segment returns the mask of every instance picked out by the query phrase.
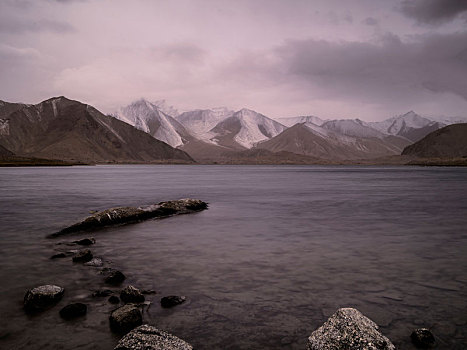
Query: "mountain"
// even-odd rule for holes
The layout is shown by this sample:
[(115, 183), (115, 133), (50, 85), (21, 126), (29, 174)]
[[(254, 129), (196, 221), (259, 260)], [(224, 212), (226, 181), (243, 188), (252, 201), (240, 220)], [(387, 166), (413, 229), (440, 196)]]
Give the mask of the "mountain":
[(285, 126), (257, 112), (247, 109), (242, 109), (231, 116), (223, 120), (210, 130), (210, 141), (218, 145), (235, 149), (249, 149), (259, 142), (269, 139), (277, 135), (287, 128)]
[(397, 138), (394, 143), (393, 136), (386, 138), (369, 137), (365, 138), (348, 136), (310, 123), (304, 123), (302, 124), (297, 124), (271, 139), (258, 144), (256, 148), (266, 149), (273, 152), (285, 151), (329, 160), (366, 159), (379, 157), (396, 154), (400, 154), (401, 150), (410, 142)]
[(229, 110), (226, 108), (212, 108), (214, 109), (198, 110), (189, 111), (178, 115), (177, 120), (191, 133), (199, 138), (206, 138), (205, 135), (208, 132), (213, 128), (220, 122), (225, 119), (233, 115), (234, 112)]
[(403, 115), (390, 118), (381, 122), (370, 122), (366, 124), (371, 127), (385, 134), (394, 135), (404, 137), (413, 142), (416, 142), (428, 134), (444, 126), (443, 124), (424, 118), (412, 111), (411, 111)]
[(358, 119), (345, 119), (341, 120), (336, 120), (328, 121), (322, 124), (321, 127), (344, 135), (356, 137), (366, 138), (370, 138), (372, 137), (381, 139), (385, 137), (385, 134), (369, 126), (364, 122)]
[(10, 114), (16, 111), (25, 107), (27, 107), (27, 105), (22, 103), (12, 103), (0, 100), (0, 133), (2, 129), (2, 119), (5, 118)]
[(326, 122), (327, 121), (315, 116), (298, 116), (300, 117), (296, 117), (278, 118), (276, 119), (278, 122), (288, 127), (290, 127), (298, 123), (311, 123), (320, 126)]
[(414, 156), (424, 158), (467, 158), (467, 123), (461, 124), (453, 124), (442, 128), (433, 132), (426, 136), (421, 140), (407, 147), (403, 150), (402, 155)]
[(189, 162), (193, 160), (184, 152), (176, 149), (125, 123), (110, 116), (106, 116), (91, 106), (62, 97), (55, 97), (35, 105), (28, 105), (8, 115), (4, 123), (4, 130), (9, 130), (0, 134), (0, 145), (19, 156), (87, 162), (157, 162), (178, 161)]
[(172, 117), (162, 111), (154, 104), (149, 102), (144, 99), (140, 99), (121, 109), (113, 116), (149, 134), (158, 140), (165, 142), (173, 147), (177, 147), (181, 146), (185, 143), (192, 137), (182, 124)]

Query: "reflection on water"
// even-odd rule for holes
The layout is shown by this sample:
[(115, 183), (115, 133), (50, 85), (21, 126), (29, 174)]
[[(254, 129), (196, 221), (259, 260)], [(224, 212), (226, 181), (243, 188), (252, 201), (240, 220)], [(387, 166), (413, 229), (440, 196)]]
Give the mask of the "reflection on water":
[[(211, 209), (200, 213), (109, 229), (91, 234), (98, 240), (92, 248), (95, 255), (103, 257), (110, 266), (121, 269), (128, 277), (127, 282), (141, 288), (158, 290), (158, 294), (147, 297), (153, 303), (144, 313), (145, 322), (167, 330), (190, 342), (198, 349), (304, 349), (307, 336), (339, 307), (350, 306), (357, 308), (380, 325), (383, 332), (401, 349), (412, 349), (409, 337), (412, 328), (428, 326), (439, 338), (440, 349), (464, 349), (467, 345), (467, 195), (467, 169), (457, 168), (280, 166), (98, 166), (94, 167), (0, 169), (1, 260), (0, 347), (38, 349), (112, 349), (118, 340), (108, 329), (108, 312), (114, 308), (106, 299), (90, 298), (91, 290), (105, 287), (99, 269), (73, 264), (69, 259), (54, 261), (47, 259), (60, 247), (55, 244), (90, 235), (76, 235), (51, 241), (43, 237), (95, 211), (116, 206), (149, 204), (165, 200), (192, 197), (208, 201)], [(24, 292), (29, 288), (42, 283), (55, 283), (66, 288), (65, 296), (58, 306), (38, 315), (26, 316), (21, 308)], [(57, 310), (76, 300), (89, 304), (87, 317), (70, 322), (61, 320)], [(172, 309), (162, 309), (158, 301), (163, 295), (187, 295), (187, 302)]]

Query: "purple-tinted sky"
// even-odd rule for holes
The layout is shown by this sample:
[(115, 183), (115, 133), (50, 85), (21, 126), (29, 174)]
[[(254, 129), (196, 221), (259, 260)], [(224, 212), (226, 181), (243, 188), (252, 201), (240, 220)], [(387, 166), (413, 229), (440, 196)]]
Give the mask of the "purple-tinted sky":
[(1, 0), (0, 8), (0, 100), (35, 103), (53, 96), (62, 95), (91, 104), (104, 112), (110, 112), (138, 98), (144, 97), (150, 100), (165, 99), (180, 110), (225, 106), (235, 109), (247, 107), (272, 117), (315, 115), (325, 118), (360, 118), (366, 120), (380, 120), (412, 109), (421, 114), (463, 116), (467, 115), (467, 0), (248, 0), (131, 0)]

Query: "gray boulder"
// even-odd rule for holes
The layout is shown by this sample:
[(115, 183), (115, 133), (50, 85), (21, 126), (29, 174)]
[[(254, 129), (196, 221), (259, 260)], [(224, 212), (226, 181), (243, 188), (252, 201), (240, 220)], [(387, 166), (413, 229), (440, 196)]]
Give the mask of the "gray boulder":
[(190, 344), (179, 338), (169, 333), (148, 325), (143, 325), (133, 330), (122, 338), (114, 349), (115, 350), (192, 350), (193, 348)]
[(113, 208), (98, 212), (77, 223), (67, 227), (56, 233), (49, 236), (55, 237), (70, 233), (93, 230), (109, 226), (137, 222), (153, 218), (162, 218), (175, 215), (191, 213), (207, 209), (207, 203), (196, 199), (181, 199), (179, 200), (169, 201), (147, 206), (139, 207), (121, 207)]
[(131, 285), (129, 285), (122, 290), (120, 294), (120, 299), (125, 303), (139, 303), (144, 302), (145, 298), (143, 294), (142, 294), (140, 290)]
[(352, 350), (394, 350), (395, 348), (391, 341), (379, 332), (377, 324), (365, 316), (357, 310), (353, 308), (341, 308), (334, 313), (321, 327), (314, 331), (308, 339), (307, 346), (307, 350), (337, 350), (341, 349)]
[(118, 308), (112, 312), (109, 318), (110, 326), (112, 330), (117, 333), (126, 333), (138, 326), (142, 325), (142, 314), (140, 310), (133, 304), (127, 304)]
[(64, 293), (64, 288), (54, 285), (43, 285), (34, 288), (27, 291), (24, 297), (24, 307), (27, 312), (31, 312), (38, 311), (42, 310), (55, 304), (61, 299)]

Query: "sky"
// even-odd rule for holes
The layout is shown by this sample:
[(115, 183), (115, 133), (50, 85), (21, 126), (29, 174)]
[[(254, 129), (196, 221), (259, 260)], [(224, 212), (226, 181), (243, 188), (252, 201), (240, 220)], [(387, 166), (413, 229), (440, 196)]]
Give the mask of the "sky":
[(225, 106), (235, 110), (249, 108), (273, 118), (312, 115), (324, 118), (358, 118), (369, 121), (381, 120), (413, 110), (422, 115), (467, 116), (467, 0), (165, 0), (0, 0), (0, 100), (12, 102), (37, 103), (50, 97), (62, 95), (94, 106), (105, 113), (111, 113), (137, 99), (164, 100), (180, 111)]

